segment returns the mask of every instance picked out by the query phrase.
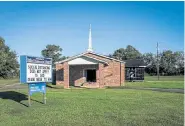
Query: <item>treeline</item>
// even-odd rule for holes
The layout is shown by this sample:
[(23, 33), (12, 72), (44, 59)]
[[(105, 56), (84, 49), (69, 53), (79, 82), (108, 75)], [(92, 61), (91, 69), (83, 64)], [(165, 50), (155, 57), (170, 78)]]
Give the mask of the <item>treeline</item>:
[[(170, 50), (167, 50), (160, 53), (159, 54), (159, 62), (160, 74), (163, 75), (183, 75), (184, 73), (184, 52), (182, 51), (178, 51), (174, 52)], [(157, 73), (157, 59), (156, 54), (149, 53), (141, 54), (137, 49), (130, 45), (129, 45), (125, 48), (121, 48), (116, 50), (111, 54), (109, 54), (109, 57), (112, 57), (120, 60), (139, 59), (143, 59), (147, 66), (145, 70), (148, 74), (152, 75), (156, 75)], [(7, 78), (19, 76), (19, 66), (17, 57), (16, 52), (11, 50), (5, 43), (4, 39), (0, 37), (0, 78)], [(41, 51), (41, 55), (44, 57), (48, 57), (53, 59), (53, 68), (54, 66), (54, 62), (55, 62), (69, 58), (65, 56), (62, 56), (62, 49), (60, 46), (54, 45), (48, 45), (42, 50)]]
[(0, 78), (8, 78), (17, 77), (19, 73), (19, 65), (17, 61), (17, 59), (16, 52), (11, 50), (6, 44), (5, 46), (5, 41), (4, 39), (0, 37)]
[(139, 59), (142, 59), (145, 63), (147, 67), (146, 66), (145, 72), (151, 75), (157, 75), (157, 64), (158, 63), (159, 63), (159, 71), (160, 75), (184, 75), (184, 52), (182, 51), (178, 51), (174, 52), (170, 50), (165, 50), (159, 53), (158, 58), (158, 62), (157, 63), (157, 61), (157, 55), (152, 53), (146, 53), (142, 54), (135, 48), (130, 45), (128, 45), (125, 49), (123, 48), (117, 49), (119, 50), (114, 51), (114, 53), (109, 55), (111, 57), (121, 60)]

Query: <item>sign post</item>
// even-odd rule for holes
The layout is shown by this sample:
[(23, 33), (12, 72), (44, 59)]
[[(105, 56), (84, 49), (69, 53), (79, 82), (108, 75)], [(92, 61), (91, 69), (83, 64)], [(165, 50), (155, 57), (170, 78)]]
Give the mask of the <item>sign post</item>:
[(28, 86), (28, 105), (30, 108), (31, 104), (31, 97), (29, 91), (30, 91), (29, 84)]
[(52, 82), (52, 59), (50, 58), (42, 58), (30, 56), (21, 56), (20, 59), (20, 82), (28, 84), (28, 103), (30, 107), (31, 105), (31, 95), (34, 93), (39, 92), (43, 93), (43, 104), (46, 104), (46, 82)]
[(43, 93), (43, 103), (46, 104), (46, 93)]

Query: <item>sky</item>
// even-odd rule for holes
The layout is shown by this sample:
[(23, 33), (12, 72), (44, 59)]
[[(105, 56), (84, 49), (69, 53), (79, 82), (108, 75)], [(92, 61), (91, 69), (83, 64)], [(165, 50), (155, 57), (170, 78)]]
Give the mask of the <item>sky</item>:
[(156, 43), (159, 42), (159, 50), (161, 51), (169, 49), (173, 51), (184, 51), (184, 2), (125, 2), (127, 1), (119, 2), (4, 2), (0, 1), (0, 36), (4, 38), (7, 45), (19, 55), (41, 56), (41, 51), (45, 48), (47, 44), (52, 44), (59, 45), (63, 50), (61, 55), (68, 56), (72, 56), (86, 51), (88, 47), (89, 24), (91, 24), (92, 30), (92, 46), (95, 52), (106, 55), (113, 53), (116, 49), (125, 48), (128, 44), (133, 46), (142, 53), (150, 52), (155, 53), (156, 51)]

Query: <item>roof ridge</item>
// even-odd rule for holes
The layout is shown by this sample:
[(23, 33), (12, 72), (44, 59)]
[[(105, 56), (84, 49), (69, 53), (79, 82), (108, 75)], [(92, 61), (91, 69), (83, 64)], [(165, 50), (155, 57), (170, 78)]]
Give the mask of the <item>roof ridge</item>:
[(84, 55), (87, 54), (92, 54), (96, 55), (109, 59), (117, 61), (124, 63), (126, 62), (113, 58), (100, 54), (94, 52), (90, 52), (86, 51), (86, 52), (81, 53), (77, 55), (70, 57), (67, 59), (56, 62), (55, 63), (55, 64), (60, 63), (62, 63), (73, 59)]

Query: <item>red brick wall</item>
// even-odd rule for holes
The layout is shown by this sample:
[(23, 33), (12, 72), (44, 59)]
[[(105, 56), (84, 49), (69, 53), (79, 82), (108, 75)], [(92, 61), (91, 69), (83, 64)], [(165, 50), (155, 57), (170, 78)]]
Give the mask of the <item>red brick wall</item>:
[(65, 62), (64, 65), (64, 88), (69, 88), (69, 67), (68, 62)]
[(99, 72), (98, 76), (99, 82), (99, 88), (103, 88), (105, 85), (104, 72), (104, 64), (100, 63), (99, 64), (98, 74)]
[[(56, 84), (58, 85), (62, 85), (66, 88), (69, 87), (69, 84), (75, 86), (81, 86), (83, 82), (83, 86), (90, 87), (97, 87), (101, 88), (105, 86), (120, 86), (121, 84), (124, 85), (125, 75), (125, 64), (123, 63), (102, 57), (90, 53), (88, 54), (84, 54), (86, 55), (108, 62), (108, 65), (107, 65), (100, 63), (97, 65), (81, 65), (69, 66), (67, 62), (66, 62), (63, 64), (56, 64)], [(95, 68), (96, 70), (96, 76), (97, 82), (94, 82), (90, 84), (86, 82), (85, 83), (86, 79), (83, 74), (84, 69), (88, 69), (89, 68)], [(63, 76), (63, 80), (61, 79), (62, 74), (62, 70), (64, 72)]]
[(95, 55), (91, 53), (87, 53), (89, 54), (84, 54), (86, 55), (108, 62), (109, 65), (105, 65), (103, 70), (104, 76), (104, 85), (107, 86), (120, 86), (122, 83), (124, 86), (125, 70), (125, 65), (124, 63), (120, 63), (120, 62), (109, 59)]
[[(72, 65), (68, 68), (70, 68), (70, 75), (69, 82), (71, 86), (76, 86), (87, 85), (87, 83), (85, 83), (86, 81), (84, 70), (87, 69), (94, 69), (98, 70), (98, 65)], [(98, 85), (98, 83), (94, 83), (94, 82), (92, 83)]]
[(120, 86), (120, 79), (121, 81), (120, 74), (120, 62), (113, 61), (108, 63), (110, 64), (104, 68), (104, 72), (105, 76), (104, 75), (105, 79), (104, 77), (105, 81), (105, 85), (108, 86)]
[(121, 63), (121, 84), (125, 86), (125, 82), (124, 84), (125, 80), (125, 64), (123, 63)]
[(62, 64), (56, 64), (56, 85), (61, 85), (65, 87), (63, 88), (69, 88), (69, 66), (67, 62), (66, 62)]
[(62, 85), (63, 87), (64, 83), (64, 65), (62, 64), (56, 64), (56, 85)]

